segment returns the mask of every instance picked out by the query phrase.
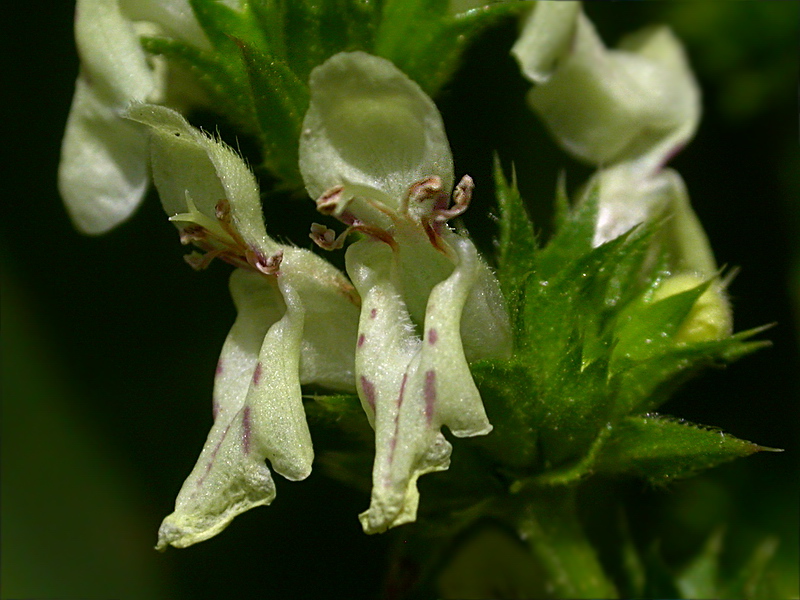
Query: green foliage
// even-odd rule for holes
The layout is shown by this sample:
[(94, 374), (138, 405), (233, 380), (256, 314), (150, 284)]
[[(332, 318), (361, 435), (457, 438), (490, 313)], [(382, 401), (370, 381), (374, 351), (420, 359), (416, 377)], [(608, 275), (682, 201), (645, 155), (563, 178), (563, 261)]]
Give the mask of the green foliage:
[(620, 421), (606, 441), (604, 452), (599, 457), (594, 469), (601, 473), (634, 473), (655, 483), (661, 483), (690, 475), (698, 471), (738, 457), (743, 457), (765, 449), (755, 444), (735, 438), (717, 430), (699, 427), (689, 423), (658, 416), (629, 416)]
[(645, 413), (657, 408), (679, 384), (705, 366), (725, 364), (765, 344), (746, 341), (756, 330), (716, 340), (686, 343), (675, 337), (710, 282), (654, 302), (651, 295), (665, 276), (663, 254), (657, 244), (659, 223), (646, 224), (596, 248), (591, 245), (596, 217), (597, 190), (589, 190), (573, 209), (566, 206), (564, 191), (559, 191), (559, 225), (555, 235), (544, 247), (539, 247), (515, 184), (507, 181), (497, 163), (495, 170), (500, 215), (497, 275), (509, 302), (516, 333), (516, 354), (510, 363), (489, 362), (475, 365), (475, 376), (492, 418), (502, 423), (485, 445), (504, 465), (514, 465), (520, 480), (550, 485), (568, 483), (593, 473), (638, 475), (657, 483), (684, 476), (763, 449), (724, 433)]
[[(515, 355), (508, 361), (481, 361), (470, 366), (495, 430), (488, 436), (460, 442), (448, 472), (420, 481), (423, 490), (420, 516), (428, 536), (442, 531), (446, 540), (455, 532), (468, 530), (487, 517), (507, 523), (522, 535), (531, 558), (527, 568), (538, 570), (559, 587), (555, 593), (574, 597), (696, 597), (748, 592), (765, 585), (763, 553), (754, 555), (749, 574), (723, 588), (714, 541), (679, 572), (665, 562), (657, 543), (642, 547), (628, 532), (624, 517), (612, 555), (599, 562), (596, 551), (582, 533), (574, 505), (579, 483), (592, 476), (609, 478), (638, 477), (658, 486), (766, 448), (711, 428), (652, 413), (685, 379), (707, 366), (727, 364), (765, 345), (749, 339), (763, 328), (703, 342), (682, 342), (676, 335), (710, 282), (656, 301), (653, 294), (667, 275), (665, 254), (658, 248), (660, 222), (643, 225), (599, 247), (592, 247), (597, 195), (592, 189), (571, 208), (561, 185), (559, 190), (556, 234), (541, 246), (514, 181), (508, 181), (496, 159), (495, 176), (500, 217), (497, 250), (497, 274), (511, 314), (515, 335)], [(355, 446), (323, 450), (319, 459), (329, 474), (368, 489), (368, 467), (372, 454), (365, 432), (355, 433), (364, 424), (356, 398), (320, 397), (306, 407), (312, 423), (350, 433)], [(434, 590), (437, 570), (428, 566), (421, 589)], [(432, 539), (430, 549), (442, 561), (447, 553)], [(458, 554), (440, 572), (462, 568)], [(615, 564), (613, 580), (604, 573), (609, 562)], [(366, 474), (356, 483), (351, 468)]]
[(414, 80), (430, 95), (435, 95), (450, 78), (458, 65), (460, 56), (473, 38), (486, 28), (506, 16), (517, 15), (530, 8), (529, 3), (512, 1), (499, 3), (459, 14), (450, 14), (449, 0), (386, 0), (380, 25), (376, 34), (374, 53), (390, 60)]

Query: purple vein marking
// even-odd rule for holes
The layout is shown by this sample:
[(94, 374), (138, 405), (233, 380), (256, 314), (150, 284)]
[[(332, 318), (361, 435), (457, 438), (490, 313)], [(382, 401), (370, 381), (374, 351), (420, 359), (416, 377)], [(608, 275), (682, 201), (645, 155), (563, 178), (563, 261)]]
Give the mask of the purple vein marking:
[(362, 347), (365, 341), (365, 336), (363, 333), (359, 335), (357, 343), (357, 347), (360, 348)]
[(430, 346), (435, 345), (438, 339), (438, 334), (436, 329), (431, 327), (428, 331), (428, 342)]
[(223, 360), (221, 359), (217, 362), (215, 373), (218, 376), (222, 374), (223, 370)]
[(426, 371), (424, 391), (425, 403), (425, 414), (428, 426), (430, 424), (433, 417), (436, 398), (436, 372), (433, 370)]
[(217, 444), (212, 452), (210, 459), (206, 465), (205, 471), (202, 477), (197, 481), (196, 487), (201, 487), (206, 477), (209, 473), (213, 465), (216, 456), (222, 444), (226, 437), (231, 426), (230, 423), (226, 428)]
[(360, 378), (361, 387), (367, 402), (374, 412), (375, 410), (375, 391), (374, 384), (363, 375)]
[(252, 379), (253, 385), (257, 386), (259, 383), (261, 377), (262, 371), (262, 363), (258, 362), (254, 371)]
[(370, 317), (371, 319), (375, 319), (377, 315), (377, 311), (378, 312), (376, 308), (372, 308), (370, 312)]
[(408, 373), (404, 373), (398, 397), (397, 406), (397, 411), (395, 415), (395, 420), (394, 422), (395, 430), (390, 442), (389, 464), (392, 465), (394, 454), (396, 448), (399, 431), (399, 422), (400, 410), (403, 404), (405, 388), (407, 380)]
[(243, 450), (245, 455), (249, 454), (250, 448), (250, 436), (251, 432), (250, 413), (250, 407), (246, 406), (243, 410), (242, 423), (242, 434)]

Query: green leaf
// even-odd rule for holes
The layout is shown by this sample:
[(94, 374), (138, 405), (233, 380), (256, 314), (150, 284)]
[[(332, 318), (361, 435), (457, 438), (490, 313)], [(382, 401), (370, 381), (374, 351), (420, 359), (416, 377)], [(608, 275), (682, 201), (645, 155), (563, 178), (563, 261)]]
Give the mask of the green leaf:
[(557, 216), (560, 226), (541, 254), (539, 267), (542, 279), (548, 279), (554, 276), (566, 265), (591, 251), (597, 215), (599, 194), (598, 186), (594, 186), (574, 208), (566, 209), (566, 197), (562, 187), (557, 190), (556, 203), (558, 210)]
[(233, 122), (242, 127), (249, 133), (257, 134), (252, 98), (246, 76), (243, 70), (239, 72), (228, 67), (212, 54), (176, 40), (158, 37), (143, 37), (141, 41), (145, 50), (153, 54), (160, 55), (186, 69), (207, 95), (215, 111), (226, 116)]
[[(559, 369), (549, 377), (541, 398), (540, 415), (540, 430), (539, 439), (545, 469), (571, 461), (579, 461), (581, 457), (589, 453), (592, 444), (602, 429), (606, 427), (610, 413), (612, 397), (607, 386), (607, 362), (599, 359), (583, 367), (581, 348), (577, 347), (563, 358)], [(592, 466), (586, 463), (584, 472)]]
[(270, 52), (270, 48), (259, 25), (259, 21), (252, 14), (248, 3), (244, 3), (238, 11), (217, 0), (189, 0), (195, 16), (215, 50), (220, 61), (231, 66), (235, 63), (239, 63), (237, 41), (244, 43), (263, 52)]
[(668, 297), (650, 304), (641, 298), (621, 314), (615, 333), (617, 342), (613, 360), (630, 359), (640, 360), (662, 353), (675, 344), (673, 339), (699, 298), (712, 282), (710, 280), (694, 288)]
[(485, 405), (488, 417), (494, 428), (491, 434), (477, 441), (510, 468), (525, 468), (533, 464), (537, 457), (538, 429), (528, 426), (528, 416), (533, 410), (538, 396), (528, 368), (523, 364), (518, 362), (483, 361), (471, 364), (470, 369)]
[(312, 69), (338, 52), (355, 50), (372, 51), (374, 37), (380, 15), (380, 1), (374, 0), (359, 1), (355, 0), (293, 0), (285, 2), (284, 23), (284, 34), (286, 42), (286, 54), (289, 65), (301, 81), (306, 82)]
[(634, 474), (645, 478), (654, 483), (664, 483), (678, 478), (685, 477), (728, 461), (767, 449), (750, 442), (738, 439), (721, 431), (702, 427), (665, 417), (654, 415), (626, 417), (615, 426), (595, 465), (597, 472), (609, 474)]
[(318, 395), (304, 398), (304, 409), (315, 441), (316, 455), (315, 461), (326, 475), (362, 491), (368, 494), (372, 486), (372, 465), (374, 454), (374, 435), (357, 396), (348, 394), (338, 395)]
[(373, 435), (358, 396), (349, 394), (339, 394), (337, 395), (317, 395), (304, 398), (304, 406), (307, 418), (312, 427), (323, 432), (335, 432), (335, 438), (348, 447), (365, 442), (371, 447), (373, 440)]
[(449, 598), (546, 598), (546, 578), (540, 566), (520, 540), (492, 523), (485, 523), (463, 537), (444, 565), (438, 578), (438, 597)]
[(303, 189), (298, 163), (298, 147), (303, 118), (309, 102), (309, 93), (307, 85), (300, 81), (286, 64), (242, 43), (241, 50), (252, 90), (258, 124), (260, 133), (263, 165), (282, 180), (284, 186), (293, 189)]
[(612, 360), (612, 378), (617, 380), (618, 389), (616, 414), (622, 415), (632, 412), (642, 412), (652, 410), (667, 400), (677, 387), (706, 367), (726, 364), (769, 345), (767, 341), (745, 342), (746, 337), (762, 329), (751, 331), (722, 340), (676, 345), (668, 349), (664, 353), (641, 361), (619, 360)]
[(423, 88), (431, 96), (435, 95), (450, 78), (457, 67), (462, 54), (477, 34), (505, 17), (518, 14), (530, 7), (526, 2), (502, 2), (457, 15), (451, 15), (448, 10), (449, 0), (386, 0), (380, 25), (376, 33), (375, 53), (390, 60)]
[(494, 173), (499, 214), (499, 236), (497, 254), (497, 276), (512, 316), (512, 322), (515, 322), (520, 309), (520, 301), (526, 277), (535, 267), (535, 258), (538, 248), (534, 229), (516, 185), (516, 174), (512, 173), (512, 178), (510, 184), (503, 173), (499, 158), (495, 154)]
[(620, 511), (618, 520), (619, 524), (620, 539), (619, 548), (621, 569), (623, 580), (621, 587), (622, 598), (634, 598), (642, 597), (646, 581), (645, 567), (630, 530), (629, 522), (624, 512)]
[(608, 311), (615, 306), (608, 306), (606, 301), (608, 284), (626, 253), (629, 233), (575, 257), (560, 252), (547, 254), (551, 246), (537, 254), (536, 271), (527, 278), (523, 310), (523, 330), (520, 348), (529, 352), (531, 358), (543, 366), (543, 372), (551, 372), (555, 363), (563, 356), (566, 346), (575, 335), (592, 346), (589, 355), (584, 357), (584, 363), (597, 355), (603, 322), (609, 318)]
[(594, 549), (583, 531), (577, 515), (574, 486), (537, 490), (526, 498), (525, 506), (517, 517), (520, 536), (529, 545), (531, 552), (542, 566), (552, 586), (551, 595), (558, 598), (617, 598), (618, 593), (614, 585), (605, 574)]
[(667, 598), (676, 599), (681, 597), (679, 589), (676, 585), (674, 576), (662, 557), (658, 541), (650, 545), (647, 551), (643, 552), (643, 559), (646, 575), (646, 582), (644, 592), (642, 597), (647, 598)]
[(250, 4), (253, 16), (262, 32), (273, 56), (282, 61), (287, 62), (287, 41), (284, 30), (284, 23), (286, 12), (286, 0), (254, 0)]

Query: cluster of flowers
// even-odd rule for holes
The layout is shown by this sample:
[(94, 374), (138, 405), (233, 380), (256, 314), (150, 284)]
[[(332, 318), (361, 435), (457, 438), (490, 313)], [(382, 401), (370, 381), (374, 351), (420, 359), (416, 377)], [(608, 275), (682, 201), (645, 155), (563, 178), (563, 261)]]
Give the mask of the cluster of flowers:
[[(321, 248), (340, 249), (350, 234), (361, 234), (346, 249), (346, 276), (312, 251), (277, 242), (266, 234), (257, 179), (239, 155), (220, 140), (191, 126), (176, 108), (192, 105), (194, 99), (180, 98), (167, 62), (144, 53), (138, 38), (143, 31), (155, 31), (201, 47), (209, 45), (186, 0), (78, 0), (76, 35), (82, 65), (64, 139), (60, 172), (61, 192), (76, 226), (87, 233), (104, 233), (131, 215), (153, 181), (182, 242), (198, 249), (186, 258), (200, 269), (216, 257), (235, 266), (229, 286), (238, 314), (220, 355), (213, 394), (214, 424), (197, 463), (179, 493), (175, 510), (161, 525), (158, 546), (186, 546), (215, 536), (239, 513), (274, 500), (275, 486), (265, 460), (286, 479), (301, 480), (310, 474), (314, 455), (300, 387), (312, 383), (335, 391), (356, 392), (376, 436), (371, 504), (360, 517), (366, 533), (377, 532), (415, 519), (419, 497), (416, 484), (419, 475), (448, 468), (452, 447), (440, 431), (445, 425), (455, 437), (485, 435), (492, 429), (469, 369), (471, 361), (510, 357), (513, 337), (497, 281), (469, 238), (451, 228), (447, 222), (467, 210), (473, 183), (467, 175), (455, 186), (453, 162), (442, 119), (431, 98), (389, 61), (361, 52), (338, 53), (311, 72), (310, 101), (300, 140), (299, 163), (306, 189), (320, 213), (335, 217), (345, 226), (340, 234), (318, 224), (311, 225), (311, 237)], [(713, 276), (717, 268), (678, 175), (662, 166), (693, 134), (699, 114), (698, 92), (678, 42), (663, 28), (626, 39), (621, 50), (606, 50), (576, 2), (539, 2), (513, 51), (533, 87), (529, 101), (564, 147), (580, 158), (602, 167), (600, 206), (595, 241), (597, 245), (666, 210), (672, 215), (671, 238), (677, 249), (677, 273), (694, 281)]]

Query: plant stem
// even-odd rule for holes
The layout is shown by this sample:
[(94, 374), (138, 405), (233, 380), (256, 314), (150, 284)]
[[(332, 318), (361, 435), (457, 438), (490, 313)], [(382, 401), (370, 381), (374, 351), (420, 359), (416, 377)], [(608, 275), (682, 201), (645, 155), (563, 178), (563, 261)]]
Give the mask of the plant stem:
[(585, 535), (578, 520), (575, 503), (575, 487), (539, 488), (526, 496), (517, 523), (519, 535), (528, 545), (532, 553), (541, 564), (550, 578), (545, 587), (553, 597), (584, 598), (618, 598), (618, 592), (603, 570), (591, 545)]

